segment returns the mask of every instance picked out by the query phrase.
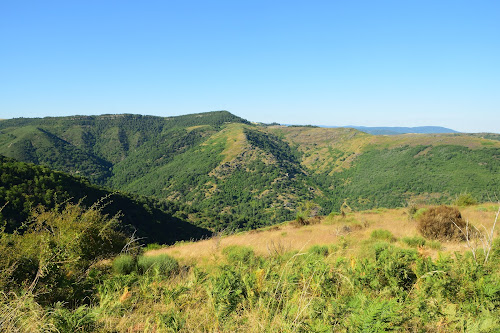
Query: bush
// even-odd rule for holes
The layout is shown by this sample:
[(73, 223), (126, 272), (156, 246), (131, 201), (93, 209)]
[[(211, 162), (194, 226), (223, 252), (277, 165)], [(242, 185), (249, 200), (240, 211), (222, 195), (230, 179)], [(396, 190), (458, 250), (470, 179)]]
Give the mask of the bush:
[(227, 256), (228, 261), (232, 263), (241, 262), (247, 263), (252, 261), (253, 260), (255, 256), (254, 252), (251, 248), (243, 246), (232, 245), (227, 247), (222, 250), (223, 254)]
[(479, 202), (469, 193), (461, 193), (457, 198), (454, 203), (457, 206), (469, 206), (477, 204)]
[(447, 240), (464, 240), (465, 238), (459, 228), (465, 229), (466, 225), (462, 218), (460, 211), (456, 208), (442, 205), (444, 206), (439, 206), (430, 208), (422, 214), (418, 221), (417, 230), (425, 237), (430, 239)]
[(161, 249), (163, 246), (157, 243), (151, 243), (147, 244), (143, 249), (143, 252), (148, 252), (146, 251)]
[(417, 236), (413, 237), (406, 237), (402, 238), (402, 241), (406, 244), (411, 247), (422, 247), (426, 245), (426, 241), (424, 238)]
[(383, 229), (377, 229), (372, 232), (370, 237), (373, 239), (380, 240), (384, 240), (392, 242), (396, 240), (396, 239), (390, 231)]
[(135, 260), (134, 260), (133, 256), (124, 254), (116, 257), (113, 261), (113, 271), (118, 274), (125, 275), (129, 274), (135, 270), (136, 266)]
[(427, 242), (427, 246), (432, 249), (437, 250), (441, 250), (442, 248), (442, 246), (440, 242), (436, 240), (431, 241)]
[(139, 272), (143, 274), (149, 272), (153, 272), (157, 274), (165, 275), (169, 276), (178, 273), (179, 269), (179, 265), (177, 260), (165, 254), (155, 256), (139, 256), (137, 264)]
[(57, 331), (61, 333), (86, 332), (96, 331), (99, 325), (98, 324), (95, 316), (90, 308), (84, 305), (72, 311), (64, 308), (59, 303), (58, 305), (52, 314), (52, 320)]
[(315, 254), (321, 256), (328, 256), (329, 252), (329, 250), (327, 246), (315, 245), (311, 247), (310, 247), (308, 251), (310, 253)]
[(413, 215), (412, 218), (414, 220), (418, 220), (427, 210), (427, 208), (422, 208), (418, 209)]
[(293, 223), (293, 225), (298, 227), (308, 225), (310, 224), (309, 221), (305, 215), (306, 214), (301, 213), (297, 213), (296, 218), (292, 223)]

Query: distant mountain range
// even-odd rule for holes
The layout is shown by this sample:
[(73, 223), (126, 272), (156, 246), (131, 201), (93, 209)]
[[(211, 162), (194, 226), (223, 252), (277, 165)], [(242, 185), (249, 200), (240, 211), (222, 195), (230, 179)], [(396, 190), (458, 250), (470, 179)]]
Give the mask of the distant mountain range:
[[(429, 126), (407, 127), (378, 127), (356, 126), (350, 126), (343, 126), (341, 127), (353, 128), (369, 134), (376, 135), (388, 135), (411, 134), (428, 134), (451, 133), (460, 133), (452, 129), (447, 128), (438, 126)], [(332, 128), (336, 128), (341, 126), (319, 126), (321, 127)]]
[[(353, 128), (326, 128), (311, 126), (290, 126), (253, 124), (226, 111), (218, 111), (174, 117), (159, 117), (127, 114), (113, 115), (7, 119), (0, 122), (0, 154), (24, 162), (39, 164), (73, 175), (87, 178), (91, 183), (111, 189), (151, 197), (156, 201), (179, 205), (183, 210), (174, 216), (210, 230), (248, 229), (292, 219), (306, 205), (315, 204), (322, 215), (338, 210), (345, 201), (353, 209), (404, 206), (408, 200), (423, 200), (427, 203), (450, 202), (459, 194), (466, 191), (482, 201), (500, 193), (500, 134), (441, 133), (437, 134), (373, 135)], [(132, 225), (139, 229), (142, 222), (138, 217)], [(0, 184), (0, 194), (9, 186)], [(160, 217), (154, 226), (162, 226)], [(432, 127), (426, 131), (437, 131)]]

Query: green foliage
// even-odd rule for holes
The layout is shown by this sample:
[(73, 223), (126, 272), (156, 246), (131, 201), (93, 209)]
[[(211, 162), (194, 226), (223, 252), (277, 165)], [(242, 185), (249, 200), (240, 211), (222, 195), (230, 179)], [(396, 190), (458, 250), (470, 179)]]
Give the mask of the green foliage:
[(88, 207), (99, 201), (103, 201), (101, 210), (106, 214), (113, 215), (120, 213), (124, 215), (122, 220), (123, 230), (129, 231), (136, 230), (139, 237), (146, 237), (148, 241), (158, 241), (164, 243), (173, 243), (179, 240), (186, 240), (208, 236), (210, 232), (186, 222), (182, 218), (174, 217), (174, 212), (178, 217), (184, 210), (178, 205), (163, 201), (116, 192), (111, 192), (91, 184), (85, 179), (71, 176), (40, 166), (19, 162), (0, 155), (0, 205), (6, 205), (1, 212), (0, 223), (5, 224), (5, 231), (11, 233), (15, 231), (24, 232), (22, 226), (25, 221), (29, 220), (35, 208), (39, 205), (49, 208), (61, 207), (63, 202), (79, 203)]
[(310, 247), (308, 251), (310, 253), (321, 256), (328, 256), (329, 252), (329, 250), (328, 246), (320, 245), (315, 245), (311, 247)]
[[(111, 274), (96, 282), (98, 293), (91, 306), (69, 307), (62, 303), (41, 307), (28, 298), (0, 298), (0, 321), (12, 315), (11, 309), (20, 309), (12, 323), (18, 327), (45, 327), (44, 331), (57, 330), (61, 332), (96, 331), (126, 332), (131, 326), (142, 330), (175, 331), (251, 331), (257, 327), (259, 331), (302, 331), (371, 332), (394, 331), (427, 332), (439, 327), (444, 331), (477, 331), (496, 332), (500, 326), (498, 302), (500, 298), (498, 242), (495, 243), (491, 261), (483, 265), (477, 264), (470, 254), (450, 256), (440, 255), (436, 260), (418, 255), (417, 251), (402, 249), (388, 243), (369, 240), (366, 256), (346, 258), (329, 253), (327, 246), (313, 246), (305, 253), (292, 252), (274, 256), (260, 258), (249, 265), (255, 256), (250, 248), (235, 246), (226, 247), (223, 251), (229, 262), (214, 261), (201, 268), (191, 266), (189, 274), (180, 274), (173, 280), (169, 274), (137, 274), (121, 275)], [(153, 257), (140, 257), (156, 262), (165, 260)], [(27, 317), (28, 312), (31, 318), (36, 318), (36, 326), (25, 326), (35, 321)], [(147, 265), (150, 273), (155, 270), (155, 263)]]
[(209, 296), (215, 311), (216, 318), (218, 322), (223, 320), (227, 317), (234, 311), (235, 311), (238, 305), (246, 296), (243, 282), (239, 273), (229, 266), (222, 266), (219, 271), (211, 280), (211, 286)]
[[(457, 137), (457, 145), (444, 145), (434, 137), (429, 137), (429, 144), (382, 149), (378, 146), (364, 145), (359, 152), (345, 151), (329, 146), (326, 153), (322, 137), (303, 145), (294, 143), (294, 137), (285, 137), (283, 131), (254, 125), (225, 111), (206, 113), (167, 118), (126, 114), (122, 115), (84, 116), (35, 119), (11, 119), (0, 122), (0, 153), (23, 161), (46, 165), (58, 170), (88, 178), (94, 184), (105, 185), (115, 189), (155, 197), (163, 202), (145, 203), (149, 209), (160, 208), (177, 218), (169, 232), (160, 232), (166, 228), (156, 228), (161, 220), (154, 216), (155, 223), (149, 223), (148, 241), (168, 243), (179, 239), (172, 230), (187, 229), (197, 238), (206, 235), (206, 230), (195, 230), (188, 225), (178, 226), (179, 221), (188, 219), (199, 226), (216, 231), (254, 228), (292, 219), (300, 203), (309, 201), (317, 205), (322, 214), (340, 210), (345, 198), (354, 210), (403, 206), (407, 200), (416, 197), (428, 198), (429, 203), (447, 203), (465, 191), (482, 203), (500, 186), (498, 178), (493, 176), (500, 172), (499, 151), (493, 140), (477, 139), (471, 135), (470, 142), (489, 143), (472, 149), (465, 146), (466, 136)], [(30, 201), (12, 193), (8, 198), (26, 215), (31, 205), (40, 203), (49, 206), (54, 194), (48, 191), (61, 192), (47, 185), (43, 191), (43, 199)], [(351, 129), (348, 136), (342, 138), (347, 145), (361, 136)], [(293, 131), (300, 137), (303, 132), (320, 129), (296, 127)], [(227, 153), (232, 143), (243, 140), (234, 152)], [(128, 223), (141, 230), (137, 225), (140, 219), (131, 217)], [(312, 166), (306, 159), (317, 154)], [(0, 196), (3, 188), (12, 191), (11, 187), (0, 185)], [(82, 195), (75, 196), (64, 189), (72, 197), (80, 199)], [(184, 233), (180, 239), (190, 239)]]
[(161, 249), (163, 246), (157, 243), (149, 243), (144, 247), (143, 246), (142, 251), (145, 252), (152, 250), (154, 250)]
[(456, 199), (454, 202), (455, 205), (460, 206), (469, 206), (477, 204), (479, 202), (469, 193), (461, 193)]
[(404, 320), (401, 315), (402, 313), (402, 306), (395, 300), (388, 300), (380, 299), (368, 300), (363, 297), (359, 297), (355, 300), (353, 305), (356, 309), (349, 321), (349, 325), (353, 331), (360, 332), (376, 332), (401, 331), (401, 324)]
[(413, 236), (415, 237), (403, 237), (401, 240), (406, 244), (411, 247), (415, 247), (414, 248), (418, 247), (422, 247), (426, 245), (427, 243), (427, 242), (424, 238), (417, 236)]
[(370, 238), (377, 240), (382, 240), (392, 242), (396, 240), (396, 239), (393, 234), (389, 231), (384, 229), (375, 229), (377, 230), (373, 230), (370, 236)]
[(414, 213), (413, 218), (413, 219), (418, 220), (427, 210), (427, 208), (419, 208), (421, 209), (416, 209), (418, 210)]
[(74, 310), (69, 310), (65, 308), (63, 308), (59, 303), (51, 315), (51, 320), (58, 332), (63, 333), (85, 332), (89, 332), (96, 331), (101, 325), (97, 324), (96, 315), (91, 311), (93, 310), (85, 305), (79, 307)]
[(435, 240), (430, 240), (432, 241), (426, 241), (426, 244), (429, 248), (437, 250), (441, 250), (442, 249), (442, 245), (439, 241)]
[(255, 254), (252, 248), (242, 246), (233, 245), (231, 246), (225, 247), (222, 251), (227, 258), (230, 263), (251, 264), (255, 259)]
[(354, 161), (350, 168), (332, 174), (327, 168), (324, 172), (318, 172), (312, 176), (316, 184), (320, 184), (322, 190), (328, 199), (316, 201), (327, 211), (338, 210), (344, 198), (350, 198), (349, 202), (352, 208), (356, 210), (370, 209), (376, 207), (403, 207), (408, 199), (417, 196), (425, 197), (428, 203), (437, 204), (451, 202), (461, 193), (467, 192), (481, 202), (488, 201), (490, 193), (496, 193), (500, 185), (500, 178), (492, 176), (500, 172), (500, 148), (491, 148), (471, 149), (466, 147), (454, 145), (436, 145), (432, 146), (404, 146), (399, 148), (385, 149), (376, 149), (368, 146)]
[(136, 268), (136, 262), (135, 258), (131, 255), (125, 254), (124, 254), (117, 256), (113, 261), (113, 265), (112, 263), (113, 270), (116, 274), (120, 274), (125, 275), (132, 273)]
[(144, 274), (148, 274), (150, 273), (167, 277), (172, 276), (178, 273), (180, 268), (178, 262), (173, 258), (165, 254), (155, 256), (140, 256), (137, 261), (137, 266), (140, 273)]
[(0, 269), (3, 273), (0, 280), (0, 287), (5, 291), (17, 292), (20, 286), (31, 284), (37, 301), (43, 304), (50, 304), (60, 301), (71, 301), (76, 302), (92, 296), (95, 279), (95, 270), (90, 268), (100, 259), (106, 258), (120, 252), (121, 248), (125, 245), (126, 238), (117, 228), (118, 222), (117, 217), (110, 217), (102, 213), (99, 207), (95, 206), (89, 209), (85, 209), (79, 205), (67, 204), (61, 211), (38, 208), (32, 216), (33, 221), (24, 233), (11, 235), (2, 233), (0, 240)]

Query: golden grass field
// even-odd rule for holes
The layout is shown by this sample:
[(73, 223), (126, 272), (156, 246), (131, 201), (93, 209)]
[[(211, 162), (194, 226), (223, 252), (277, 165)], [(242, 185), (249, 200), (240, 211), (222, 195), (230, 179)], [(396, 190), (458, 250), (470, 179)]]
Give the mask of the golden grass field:
[[(384, 229), (390, 231), (396, 238), (396, 244), (402, 247), (406, 247), (405, 243), (400, 240), (404, 237), (420, 236), (416, 228), (417, 221), (409, 219), (405, 208), (399, 209), (379, 209), (349, 213), (344, 219), (341, 215), (322, 217), (319, 223), (300, 227), (295, 226), (293, 222), (288, 222), (273, 226), (226, 236), (216, 236), (210, 239), (193, 242), (180, 243), (167, 247), (146, 252), (146, 255), (168, 254), (186, 263), (208, 264), (220, 258), (222, 249), (231, 245), (247, 246), (252, 248), (256, 254), (265, 256), (275, 254), (276, 252), (303, 251), (314, 245), (327, 245), (344, 244), (346, 256), (363, 256), (363, 241), (368, 240), (372, 232), (377, 229)], [(463, 218), (478, 228), (483, 226), (490, 231), (495, 219), (499, 204), (488, 203), (460, 208)], [(441, 242), (441, 249), (437, 250), (429, 247), (419, 250), (432, 257), (437, 257), (439, 252), (464, 252), (468, 249), (465, 242)], [(498, 237), (498, 229), (500, 228), (497, 223), (494, 237)]]

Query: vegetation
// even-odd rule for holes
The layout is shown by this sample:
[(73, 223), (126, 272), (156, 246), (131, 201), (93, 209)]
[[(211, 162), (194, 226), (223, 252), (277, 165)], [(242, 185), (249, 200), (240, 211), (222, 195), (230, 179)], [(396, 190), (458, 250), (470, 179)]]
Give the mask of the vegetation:
[(467, 206), (474, 205), (478, 203), (476, 199), (469, 193), (461, 193), (457, 198), (454, 203), (455, 205), (460, 206)]
[(392, 242), (396, 240), (396, 239), (390, 231), (382, 229), (377, 229), (373, 231), (372, 230), (371, 237), (372, 239), (385, 241)]
[(132, 326), (136, 331), (157, 332), (219, 331), (224, 332), (239, 331), (336, 331), (340, 332), (363, 331), (468, 331), (493, 332), (500, 328), (499, 315), (499, 243), (495, 242), (495, 251), (490, 261), (484, 264), (476, 263), (470, 254), (443, 255), (432, 259), (414, 250), (406, 250), (377, 239), (366, 242), (364, 257), (348, 257), (349, 245), (344, 249), (337, 247), (315, 246), (304, 252), (287, 252), (265, 256), (256, 255), (250, 248), (234, 246), (223, 250), (224, 256), (204, 265), (193, 264), (179, 271), (177, 261), (167, 256), (139, 256), (143, 269), (128, 271), (110, 271), (103, 267), (88, 299), (92, 300), (89, 305), (74, 302), (58, 303), (53, 301), (40, 306), (35, 296), (4, 296), (1, 300), (0, 320), (2, 327), (11, 331), (47, 331), (72, 332), (77, 331), (128, 332)]
[[(298, 250), (268, 246), (267, 255), (258, 251), (253, 233), (230, 236), (242, 242), (242, 237), (248, 237), (254, 246), (222, 246), (219, 238), (203, 242), (217, 245), (212, 252), (201, 251), (205, 259), (195, 260), (170, 256), (154, 245), (152, 251), (143, 254), (135, 245), (135, 241), (119, 231), (119, 216), (105, 215), (99, 203), (89, 208), (70, 203), (50, 209), (37, 207), (23, 233), (0, 233), (0, 330), (11, 332), (127, 332), (131, 330), (148, 332), (237, 331), (321, 332), (326, 331), (350, 332), (355, 331), (459, 331), (496, 332), (500, 327), (500, 243), (497, 238), (490, 249), (476, 248), (472, 251), (438, 252), (432, 258), (422, 247), (437, 247), (434, 243), (417, 236), (400, 238), (402, 243), (419, 250), (402, 248), (391, 230), (401, 230), (401, 220), (411, 226), (415, 224), (399, 212), (400, 221), (391, 226), (385, 222), (386, 228), (359, 229), (358, 235), (368, 232), (367, 238), (336, 237), (330, 244), (317, 244)], [(345, 218), (338, 215), (313, 226), (285, 229), (285, 225), (260, 232), (258, 239), (266, 238), (265, 233), (275, 233), (284, 237), (283, 230), (295, 230), (296, 234), (308, 235), (311, 227), (332, 233), (342, 224), (351, 224), (363, 215), (374, 220), (387, 221), (376, 210), (363, 213), (349, 213)], [(169, 247), (170, 254), (196, 243)], [(481, 216), (484, 212), (471, 207), (469, 211)], [(448, 212), (448, 207), (437, 207), (439, 212)], [(437, 211), (431, 207), (427, 212)]]
[(60, 302), (69, 302), (74, 305), (81, 305), (94, 291), (96, 279), (99, 279), (99, 273), (93, 266), (97, 261), (119, 253), (126, 243), (126, 236), (117, 229), (118, 223), (117, 216), (111, 217), (103, 214), (99, 206), (94, 206), (88, 209), (84, 209), (79, 205), (68, 204), (64, 209), (47, 210), (43, 208), (38, 208), (31, 218), (31, 223), (23, 233), (8, 234), (3, 232), (0, 235), (0, 288), (8, 296), (9, 291), (20, 295), (26, 291), (32, 293), (36, 301), (41, 304), (48, 305)]
[(138, 271), (143, 274), (153, 274), (160, 275), (164, 277), (168, 277), (175, 274), (179, 272), (179, 265), (177, 261), (173, 258), (167, 255), (160, 255), (158, 256), (139, 256), (137, 263)]
[[(475, 205), (496, 195), (500, 184), (500, 143), (496, 134), (465, 134), (376, 137), (350, 129), (328, 129), (315, 127), (255, 125), (224, 111), (168, 118), (132, 115), (83, 116), (35, 119), (13, 119), (0, 122), (0, 154), (0, 175), (0, 332), (184, 332), (201, 331), (224, 332), (242, 331), (267, 332), (361, 332), (399, 331), (432, 332), (494, 332), (500, 330), (500, 244), (496, 229), (500, 211), (492, 204)], [(456, 207), (429, 205), (451, 202), (476, 218), (472, 226)], [(493, 223), (477, 224), (476, 220), (495, 215)], [(247, 233), (232, 233), (239, 229), (254, 229), (267, 226)], [(158, 244), (175, 244), (167, 249)], [(386, 209), (406, 206), (404, 210)]]
[[(354, 210), (388, 207), (400, 207), (410, 200), (434, 204), (451, 203), (465, 192), (480, 203), (497, 194), (500, 179), (494, 176), (500, 172), (500, 143), (494, 134), (469, 135), (452, 134), (401, 135), (386, 137), (369, 135), (352, 129), (335, 128), (268, 126), (254, 125), (225, 111), (166, 118), (125, 114), (121, 115), (82, 116), (35, 119), (24, 118), (5, 120), (0, 123), (0, 153), (21, 161), (45, 165), (57, 170), (87, 178), (91, 183), (159, 199), (162, 209), (182, 220), (188, 220), (211, 231), (251, 229), (293, 219), (305, 202), (315, 202), (321, 215), (340, 210), (345, 203)], [(30, 207), (23, 207), (23, 219)]]
[(63, 209), (67, 202), (89, 207), (102, 199), (101, 212), (112, 216), (122, 214), (119, 225), (121, 231), (131, 235), (136, 230), (136, 237), (143, 237), (149, 242), (160, 242), (166, 244), (181, 240), (196, 239), (210, 235), (209, 231), (195, 226), (187, 222), (185, 216), (194, 211), (187, 207), (183, 209), (178, 205), (165, 201), (161, 202), (150, 198), (135, 196), (119, 192), (112, 192), (91, 184), (83, 178), (70, 176), (60, 172), (53, 171), (46, 167), (19, 162), (0, 155), (0, 207), (4, 206), (0, 214), (0, 226), (4, 228), (5, 232), (11, 233), (15, 232), (23, 233), (29, 225), (31, 217), (39, 205), (48, 208)]
[(445, 240), (464, 240), (465, 235), (460, 230), (466, 228), (466, 223), (462, 218), (461, 214), (458, 209), (446, 206), (439, 206), (430, 208), (424, 212), (418, 221), (418, 229), (423, 236), (430, 239)]

